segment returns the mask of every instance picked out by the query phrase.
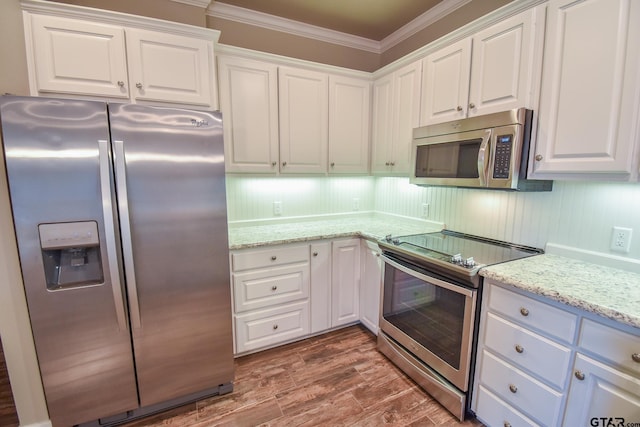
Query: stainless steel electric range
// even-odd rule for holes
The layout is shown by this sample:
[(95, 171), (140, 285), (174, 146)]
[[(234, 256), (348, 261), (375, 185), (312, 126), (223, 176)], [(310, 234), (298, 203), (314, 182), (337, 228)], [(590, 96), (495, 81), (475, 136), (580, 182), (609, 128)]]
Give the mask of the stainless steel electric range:
[(385, 265), (378, 349), (459, 419), (463, 420), (469, 412), (471, 386), (479, 317), (482, 279), (478, 272), (483, 267), (543, 253), (540, 249), (444, 230), (440, 232), (394, 237), (390, 236), (378, 242), (383, 254)]

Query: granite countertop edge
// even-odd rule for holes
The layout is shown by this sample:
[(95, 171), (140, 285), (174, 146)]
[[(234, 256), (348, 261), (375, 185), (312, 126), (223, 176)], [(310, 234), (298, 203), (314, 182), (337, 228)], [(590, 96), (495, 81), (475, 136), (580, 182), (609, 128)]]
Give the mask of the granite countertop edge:
[(544, 254), (536, 256), (483, 268), (479, 273), (484, 277), (549, 299), (579, 309), (640, 329), (640, 274), (625, 271), (551, 254)]

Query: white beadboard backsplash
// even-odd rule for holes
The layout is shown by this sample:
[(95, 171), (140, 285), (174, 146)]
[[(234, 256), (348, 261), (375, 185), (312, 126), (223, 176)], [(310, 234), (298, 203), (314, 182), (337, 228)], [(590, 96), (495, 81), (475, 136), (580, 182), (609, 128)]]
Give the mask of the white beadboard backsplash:
[[(409, 184), (408, 178), (372, 177), (250, 177), (227, 176), (228, 215), (231, 223), (279, 218), (273, 214), (273, 201), (282, 202), (282, 218), (354, 213), (354, 199), (358, 199), (358, 209), (363, 212), (372, 211), (416, 218), (422, 217), (422, 204), (429, 203), (428, 220), (445, 223), (448, 229), (541, 248), (550, 243), (636, 260), (640, 259), (640, 184), (629, 183), (579, 182), (554, 182), (553, 192), (529, 192), (525, 193), (437, 187), (420, 187)], [(613, 225), (634, 229), (629, 255), (611, 252), (609, 248)]]

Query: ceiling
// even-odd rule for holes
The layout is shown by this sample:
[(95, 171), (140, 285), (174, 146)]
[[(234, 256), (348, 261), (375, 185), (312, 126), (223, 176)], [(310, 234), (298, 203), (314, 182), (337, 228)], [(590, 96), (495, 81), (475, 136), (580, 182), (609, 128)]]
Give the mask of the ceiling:
[(438, 4), (443, 0), (215, 0), (215, 3), (223, 3), (272, 15), (373, 40), (380, 41)]

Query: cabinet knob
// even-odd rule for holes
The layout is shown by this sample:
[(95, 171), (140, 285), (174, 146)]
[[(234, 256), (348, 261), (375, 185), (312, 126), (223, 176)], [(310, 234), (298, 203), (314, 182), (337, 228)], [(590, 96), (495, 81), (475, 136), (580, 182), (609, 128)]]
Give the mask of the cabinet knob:
[(318, 256), (318, 252), (313, 252), (313, 256), (316, 257)]
[(278, 325), (276, 324), (274, 324), (272, 328), (274, 329), (272, 330), (277, 330), (278, 329)]
[(510, 384), (509, 386), (509, 390), (513, 393), (515, 394), (517, 392), (517, 388), (514, 384)]
[(537, 161), (541, 161), (543, 158), (543, 156), (539, 154), (535, 156), (535, 160)]
[(521, 307), (520, 310), (520, 314), (525, 317), (529, 315), (529, 310), (523, 307)]
[(284, 162), (282, 162), (282, 166), (285, 167), (286, 167), (287, 163), (286, 161)]
[(141, 89), (142, 89), (143, 86), (142, 83), (136, 83), (136, 88)]
[(577, 379), (581, 381), (585, 379), (585, 375), (582, 371), (578, 370), (576, 370), (574, 374), (574, 375)]
[(332, 161), (330, 165), (332, 168), (335, 167), (335, 163), (333, 162)]
[(395, 162), (393, 160), (391, 163), (390, 161), (390, 166), (395, 166)]
[(503, 426), (506, 427), (512, 427), (512, 426), (508, 421), (504, 421)]
[(632, 360), (637, 363), (640, 363), (640, 353), (633, 353), (631, 356)]
[(272, 167), (275, 167), (277, 164), (277, 162), (273, 161), (271, 164)]
[(119, 87), (124, 87), (125, 84), (124, 81), (118, 81), (117, 84)]
[(277, 286), (275, 285), (273, 286), (272, 286), (271, 290), (274, 291), (278, 290), (277, 289)]
[(456, 110), (460, 112), (461, 111), (464, 109), (460, 106), (457, 106)]
[(277, 259), (277, 256), (271, 256), (271, 260), (274, 261)]
[(470, 109), (474, 109), (476, 107), (474, 103), (470, 103), (469, 106)]
[(524, 348), (521, 345), (517, 344), (516, 343), (515, 348), (516, 352), (521, 354), (522, 353), (524, 352)]
[(385, 164), (386, 166), (390, 166), (390, 162), (386, 162)]

